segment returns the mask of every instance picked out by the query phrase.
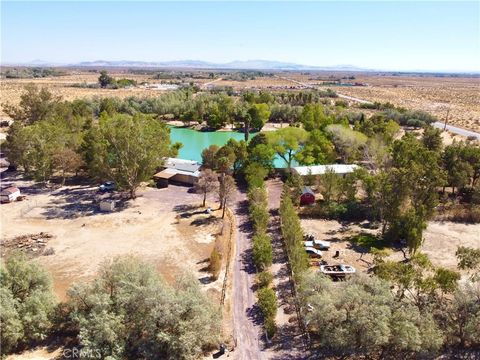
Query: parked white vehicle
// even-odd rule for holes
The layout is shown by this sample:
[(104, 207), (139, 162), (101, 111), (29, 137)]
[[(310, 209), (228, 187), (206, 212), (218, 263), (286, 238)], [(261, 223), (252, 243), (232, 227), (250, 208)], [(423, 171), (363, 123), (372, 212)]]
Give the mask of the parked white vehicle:
[(313, 247), (322, 250), (328, 250), (330, 247), (331, 243), (327, 241), (319, 240), (313, 239), (315, 240), (305, 241), (303, 243), (305, 247)]
[(312, 247), (305, 247), (305, 250), (310, 257), (322, 257), (322, 252), (319, 250)]

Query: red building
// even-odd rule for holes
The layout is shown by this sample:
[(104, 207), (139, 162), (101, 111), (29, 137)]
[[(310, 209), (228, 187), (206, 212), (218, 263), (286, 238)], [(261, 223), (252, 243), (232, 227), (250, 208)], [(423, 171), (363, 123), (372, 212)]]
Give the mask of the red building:
[(301, 196), (300, 197), (300, 205), (307, 205), (314, 204), (315, 202), (315, 196), (314, 192), (308, 187), (306, 186), (304, 187), (303, 187)]

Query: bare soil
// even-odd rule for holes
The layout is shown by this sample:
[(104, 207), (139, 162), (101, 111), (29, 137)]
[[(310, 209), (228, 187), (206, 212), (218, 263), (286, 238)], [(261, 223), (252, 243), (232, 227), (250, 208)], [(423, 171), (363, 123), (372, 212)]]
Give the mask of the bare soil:
[(47, 256), (40, 256), (35, 259), (50, 271), (54, 280), (54, 289), (59, 299), (64, 299), (68, 288), (75, 282), (90, 280), (96, 275), (99, 265), (104, 261), (118, 255), (131, 254), (138, 255), (144, 260), (151, 262), (167, 280), (174, 281), (176, 276), (183, 271), (193, 272), (205, 286), (205, 290), (218, 299), (222, 284), (220, 280), (212, 282), (208, 270), (208, 260), (217, 236), (221, 236), (222, 222), (218, 217), (222, 215), (217, 210), (211, 215), (205, 213), (205, 209), (200, 207), (201, 201), (198, 195), (188, 192), (189, 188), (171, 185), (168, 189), (145, 188), (139, 191), (137, 199), (128, 201), (125, 207), (111, 213), (103, 213), (99, 211), (98, 204), (93, 201), (97, 188), (89, 185), (66, 186), (56, 189), (44, 189), (34, 185), (30, 182), (17, 177), (6, 181), (15, 183), (27, 197), (24, 201), (0, 205), (0, 211), (2, 230), (2, 247), (7, 239), (44, 232), (52, 235), (47, 246), (53, 248), (54, 254)]
[[(352, 236), (362, 233), (378, 234), (378, 230), (365, 229), (357, 224), (351, 223), (341, 223), (336, 221), (313, 219), (302, 219), (302, 226), (305, 232), (313, 234), (318, 239), (333, 242), (330, 250), (323, 252), (322, 260), (324, 260), (329, 264), (346, 264), (353, 265), (358, 271), (367, 272), (373, 261), (372, 255), (364, 248), (360, 247), (348, 240)], [(457, 260), (455, 254), (458, 246), (465, 246), (480, 249), (480, 224), (467, 224), (448, 222), (430, 222), (424, 234), (424, 242), (422, 246), (421, 251), (428, 255), (433, 265), (447, 268), (453, 270), (457, 270)], [(403, 255), (401, 251), (393, 251), (391, 259), (403, 259)], [(340, 257), (336, 258), (334, 257), (336, 250), (340, 251)], [(312, 265), (316, 262), (312, 260)]]

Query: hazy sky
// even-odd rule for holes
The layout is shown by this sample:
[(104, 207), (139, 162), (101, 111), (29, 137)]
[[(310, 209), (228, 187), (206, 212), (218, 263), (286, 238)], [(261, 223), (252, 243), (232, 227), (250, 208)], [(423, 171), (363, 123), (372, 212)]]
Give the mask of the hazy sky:
[(98, 2), (1, 2), (1, 63), (28, 62), (36, 59), (61, 63), (97, 60), (131, 60), (156, 61), (192, 59), (219, 62), (254, 59), (274, 60), (321, 66), (342, 65), (346, 64), (370, 68), (400, 70), (425, 70), (480, 71), (480, 2), (283, 2), (124, 2), (120, 1)]

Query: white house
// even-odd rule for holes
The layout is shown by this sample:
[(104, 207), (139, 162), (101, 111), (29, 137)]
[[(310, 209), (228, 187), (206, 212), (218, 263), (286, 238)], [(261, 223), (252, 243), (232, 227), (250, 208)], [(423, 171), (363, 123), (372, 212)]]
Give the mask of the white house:
[(16, 201), (19, 196), (21, 195), (20, 190), (16, 187), (12, 186), (2, 190), (0, 193), (0, 201), (3, 203), (7, 203), (11, 202)]

